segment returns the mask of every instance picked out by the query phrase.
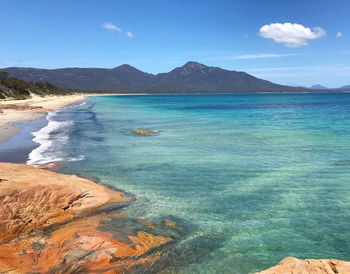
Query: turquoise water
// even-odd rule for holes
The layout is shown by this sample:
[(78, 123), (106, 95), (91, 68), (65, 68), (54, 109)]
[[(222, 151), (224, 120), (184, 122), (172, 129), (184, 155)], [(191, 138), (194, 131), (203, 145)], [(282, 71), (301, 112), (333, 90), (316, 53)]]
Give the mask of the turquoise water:
[[(134, 194), (137, 200), (122, 211), (129, 216), (156, 221), (169, 216), (177, 221), (189, 231), (186, 237), (176, 243), (178, 247), (174, 260), (169, 260), (166, 270), (185, 273), (250, 273), (272, 266), (288, 255), (303, 258), (335, 258), (350, 261), (350, 94), (256, 94), (236, 95), (163, 95), (141, 96), (102, 96), (89, 98), (86, 104), (57, 113), (55, 121), (72, 121), (65, 124), (65, 130), (51, 131), (48, 138), (62, 138), (62, 131), (68, 137), (56, 147), (52, 146), (41, 152), (46, 158), (61, 159), (71, 161), (61, 172), (85, 175)], [(134, 136), (131, 131), (138, 128), (160, 130), (158, 134), (151, 136)]]

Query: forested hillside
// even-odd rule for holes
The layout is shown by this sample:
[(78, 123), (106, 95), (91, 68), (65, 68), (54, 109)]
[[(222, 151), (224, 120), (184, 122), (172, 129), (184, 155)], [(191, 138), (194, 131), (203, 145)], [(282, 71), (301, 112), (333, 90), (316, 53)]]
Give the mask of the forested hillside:
[(0, 71), (0, 99), (24, 99), (29, 98), (31, 93), (41, 96), (49, 95), (66, 94), (70, 94), (75, 92), (74, 90), (66, 89), (61, 89), (54, 85), (46, 81), (44, 82), (29, 82), (13, 77), (9, 77), (8, 72), (4, 71)]

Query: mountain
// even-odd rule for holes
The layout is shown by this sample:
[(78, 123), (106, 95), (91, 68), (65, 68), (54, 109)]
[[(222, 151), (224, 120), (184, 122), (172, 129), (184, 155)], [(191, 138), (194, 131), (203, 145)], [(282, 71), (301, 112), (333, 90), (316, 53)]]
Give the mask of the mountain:
[(43, 82), (47, 81), (64, 89), (74, 89), (90, 91), (97, 90), (105, 91), (106, 90), (113, 90), (136, 89), (141, 88), (143, 84), (147, 83), (152, 76), (128, 65), (122, 65), (113, 69), (93, 68), (75, 68), (53, 69), (19, 68), (14, 67), (2, 69), (3, 71), (7, 71), (10, 75), (27, 81), (39, 81)]
[(226, 70), (216, 67), (211, 67), (194, 62), (188, 62), (184, 66), (176, 68), (167, 73), (151, 74), (143, 72), (129, 65), (125, 64), (112, 69), (98, 68), (73, 68), (51, 69), (22, 68), (18, 67), (4, 68), (3, 71), (7, 71), (10, 75), (27, 81), (34, 81), (49, 82), (63, 89), (75, 89), (83, 91), (134, 92), (159, 93), (226, 93), (261, 92), (295, 92), (309, 90), (304, 88), (287, 86), (275, 84), (271, 82), (257, 78), (244, 72)]
[(312, 86), (311, 85), (310, 89), (325, 90), (330, 91), (343, 91), (350, 90), (350, 85), (346, 85), (338, 88), (328, 88), (324, 86), (317, 84)]
[(323, 90), (330, 89), (326, 87), (319, 84), (317, 84), (312, 86), (309, 88), (314, 89)]

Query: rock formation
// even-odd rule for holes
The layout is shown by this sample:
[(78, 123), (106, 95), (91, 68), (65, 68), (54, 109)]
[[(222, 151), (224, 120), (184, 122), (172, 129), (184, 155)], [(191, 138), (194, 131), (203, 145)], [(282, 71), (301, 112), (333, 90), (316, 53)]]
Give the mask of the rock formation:
[[(134, 220), (118, 213), (116, 209), (131, 200), (121, 192), (115, 191), (86, 179), (56, 173), (22, 164), (16, 164), (0, 163), (0, 272), (30, 273), (74, 273), (87, 272), (116, 273), (148, 269), (162, 257), (162, 249), (174, 241), (171, 237), (159, 234), (156, 225), (146, 221)], [(165, 231), (166, 225), (159, 231)], [(175, 223), (172, 227), (177, 228)]]
[(309, 273), (316, 274), (332, 274), (336, 273), (341, 274), (345, 274), (350, 273), (350, 262), (333, 259), (307, 259), (303, 260), (292, 257), (286, 257), (275, 266), (263, 271), (256, 273), (259, 274), (300, 274), (305, 274)]
[(143, 129), (137, 129), (139, 130), (134, 130), (133, 133), (137, 135), (150, 135), (158, 133), (158, 131)]

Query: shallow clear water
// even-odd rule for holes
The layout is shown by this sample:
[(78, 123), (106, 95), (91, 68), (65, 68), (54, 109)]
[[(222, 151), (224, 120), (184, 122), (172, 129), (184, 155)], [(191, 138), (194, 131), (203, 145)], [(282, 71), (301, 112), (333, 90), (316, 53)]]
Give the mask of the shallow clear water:
[[(169, 261), (172, 270), (187, 273), (248, 273), (270, 267), (286, 256), (295, 256), (301, 258), (333, 258), (350, 260), (350, 98), (350, 94), (256, 94), (236, 95), (184, 95), (116, 96), (91, 97), (85, 105), (59, 113), (55, 119), (59, 121), (75, 121), (63, 130), (68, 138), (46, 153), (46, 157), (73, 160), (61, 171), (98, 178), (103, 184), (109, 184), (136, 195), (137, 200), (122, 211), (129, 216), (153, 220), (171, 216), (190, 229), (190, 234), (177, 243), (179, 260)], [(137, 128), (159, 130), (156, 136), (136, 136), (131, 133)]]

